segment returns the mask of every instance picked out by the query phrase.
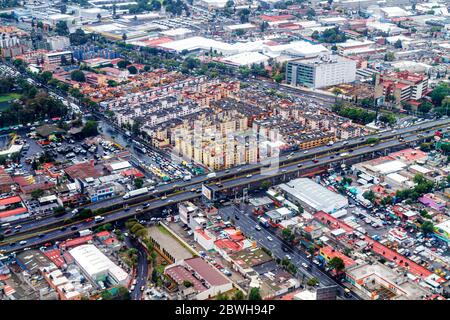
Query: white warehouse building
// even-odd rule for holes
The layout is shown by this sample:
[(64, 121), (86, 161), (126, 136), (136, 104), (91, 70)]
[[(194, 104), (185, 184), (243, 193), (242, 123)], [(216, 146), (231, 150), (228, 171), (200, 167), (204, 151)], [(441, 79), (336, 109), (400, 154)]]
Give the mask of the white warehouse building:
[(307, 178), (299, 178), (278, 186), (280, 190), (284, 193), (286, 199), (294, 203), (299, 204), (304, 207), (313, 209), (317, 211), (323, 211), (327, 213), (332, 213), (348, 206), (348, 199), (341, 195), (331, 191), (319, 184)]
[(129, 277), (127, 273), (108, 258), (93, 244), (87, 244), (83, 245), (80, 245), (68, 251), (78, 266), (82, 269), (84, 273), (90, 280), (94, 282), (107, 280), (114, 285), (126, 285), (128, 281)]

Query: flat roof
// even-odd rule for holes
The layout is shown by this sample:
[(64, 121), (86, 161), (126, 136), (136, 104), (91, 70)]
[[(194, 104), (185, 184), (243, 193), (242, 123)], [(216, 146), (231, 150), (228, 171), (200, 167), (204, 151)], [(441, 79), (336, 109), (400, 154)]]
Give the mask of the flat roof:
[(149, 236), (160, 245), (161, 249), (163, 249), (169, 253), (176, 261), (187, 259), (193, 257), (193, 254), (173, 237), (171, 235), (168, 230), (163, 231), (159, 229), (164, 227), (152, 226), (148, 228)]
[(230, 283), (230, 280), (228, 279), (222, 274), (207, 263), (200, 257), (195, 257), (188, 259), (184, 260), (185, 264), (186, 264), (192, 269), (202, 278), (208, 283), (213, 286), (218, 286)]
[(317, 210), (322, 210), (328, 212), (332, 211), (334, 209), (339, 209), (348, 205), (348, 201), (346, 197), (331, 191), (324, 187), (307, 178), (300, 178), (298, 179), (294, 179), (287, 183), (279, 185), (279, 188), (289, 194), (313, 208)]
[(127, 278), (128, 274), (114, 263), (99, 250), (95, 245), (91, 244), (87, 244), (83, 245), (80, 245), (68, 251), (72, 256), (83, 269), (87, 273), (91, 276), (94, 277), (99, 274), (106, 273), (106, 272), (113, 273), (116, 278), (119, 282)]

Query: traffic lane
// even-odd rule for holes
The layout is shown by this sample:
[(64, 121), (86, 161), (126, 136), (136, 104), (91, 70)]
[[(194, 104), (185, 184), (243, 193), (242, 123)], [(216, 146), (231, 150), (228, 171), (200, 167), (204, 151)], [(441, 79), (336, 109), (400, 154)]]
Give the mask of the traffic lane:
[[(148, 208), (139, 212), (135, 212), (138, 208), (142, 208), (142, 206), (129, 207), (129, 210), (119, 210), (107, 215), (102, 223), (95, 223), (93, 220), (88, 222), (85, 220), (72, 224), (66, 231), (61, 231), (62, 227), (49, 231), (42, 231), (43, 238), (36, 235), (30, 236), (25, 235), (16, 240), (14, 238), (6, 240), (14, 241), (27, 240), (27, 244), (11, 246), (9, 244), (0, 246), (0, 250), (13, 251), (23, 249), (27, 247), (33, 246), (63, 237), (74, 234), (80, 230), (91, 228), (107, 223), (111, 223), (117, 220), (125, 218), (131, 218), (165, 206), (174, 204), (177, 202), (189, 200), (200, 196), (199, 194), (191, 192), (183, 192), (170, 197), (164, 200), (158, 200), (151, 202)], [(77, 230), (71, 230), (69, 229), (76, 226)]]
[[(288, 155), (284, 155), (276, 159), (277, 162), (282, 163), (289, 160), (292, 161), (299, 160), (302, 158), (310, 157), (318, 153), (336, 151), (341, 148), (346, 147), (348, 148), (357, 144), (365, 143), (366, 140), (370, 138), (376, 138), (378, 139), (390, 137), (412, 131), (416, 130), (421, 126), (421, 130), (448, 123), (450, 123), (449, 118), (435, 121), (426, 122), (397, 130), (397, 132), (387, 131), (382, 132), (381, 135), (377, 134), (374, 135), (364, 136), (364, 141), (359, 138), (352, 139), (347, 141), (339, 141), (330, 146), (321, 146), (311, 149), (306, 152), (302, 150), (296, 152), (288, 159)], [(175, 181), (168, 184), (155, 187), (162, 193), (172, 190), (176, 186), (187, 186), (192, 184), (201, 183), (208, 181), (207, 175), (203, 175), (201, 176), (195, 176), (189, 181)], [(259, 163), (260, 164), (250, 164), (225, 170), (217, 171), (216, 176), (212, 179), (219, 179), (263, 167), (263, 164)], [(111, 204), (117, 204), (124, 200), (120, 197), (113, 197), (107, 202)], [(103, 207), (103, 202), (87, 205), (86, 208), (95, 209)]]
[(148, 274), (148, 264), (146, 251), (142, 247), (139, 243), (129, 237), (125, 237), (125, 241), (128, 247), (138, 249), (138, 257), (136, 277), (135, 276), (136, 282), (135, 287), (131, 294), (131, 300), (141, 300), (143, 292), (141, 289), (141, 287), (146, 285)]
[[(382, 142), (373, 147), (367, 146), (363, 147), (352, 153), (352, 156), (359, 155), (367, 152), (368, 151), (376, 151), (385, 148), (387, 144), (390, 146), (398, 145), (398, 141), (390, 141), (386, 142)], [(254, 164), (223, 171), (217, 173), (217, 179), (224, 175), (240, 174), (241, 173), (249, 168), (256, 168), (260, 165)], [(67, 216), (57, 218), (51, 217), (33, 222), (24, 230), (36, 228), (36, 226), (43, 226), (47, 224), (61, 220)], [(180, 183), (175, 182), (158, 187), (158, 193), (163, 193), (172, 189), (176, 186), (180, 186)], [(324, 157), (318, 158), (318, 163), (312, 163), (312, 160), (306, 161), (310, 165), (303, 168), (310, 168), (315, 165), (322, 164), (332, 159), (330, 155)], [(183, 184), (194, 183), (201, 183), (209, 179), (204, 176), (197, 176), (190, 181)], [(85, 207), (93, 210), (104, 207), (104, 201), (92, 204)], [(123, 202), (122, 197), (115, 197), (107, 200), (109, 205), (117, 204)], [(245, 181), (252, 182), (247, 180), (249, 178), (234, 179), (234, 185), (241, 184)], [(296, 164), (294, 164), (285, 168), (288, 172), (293, 170), (297, 170)], [(435, 121), (434, 123), (442, 124), (450, 121), (446, 119), (445, 120)], [(415, 139), (405, 137), (405, 143)], [(420, 126), (424, 127), (424, 122)], [(443, 131), (448, 131), (446, 127)], [(312, 154), (308, 154), (307, 156), (312, 156)], [(415, 133), (414, 137), (418, 137)], [(266, 176), (264, 177), (268, 178), (271, 176)], [(227, 187), (229, 187), (228, 182), (227, 181)], [(405, 130), (411, 127), (409, 127), (404, 129)]]
[[(263, 179), (278, 175), (280, 175), (279, 171), (276, 175), (269, 175), (257, 174), (249, 178), (244, 177), (228, 181), (222, 184), (225, 186), (222, 188), (229, 188), (243, 184), (250, 183)], [(392, 141), (382, 142), (373, 147), (365, 146), (356, 150), (349, 155), (352, 157), (364, 154), (371, 151), (374, 152), (381, 150), (387, 147), (397, 146), (400, 143), (396, 140), (390, 140)], [(319, 165), (327, 164), (339, 160), (345, 161), (345, 158), (336, 158), (336, 155), (327, 155), (316, 159), (318, 163), (314, 163), (313, 160), (308, 160), (304, 162), (302, 168), (307, 169)], [(68, 215), (61, 217), (50, 217), (44, 220), (32, 222), (22, 230), (25, 231), (36, 228), (38, 226), (42, 226), (66, 218)], [(178, 184), (174, 183), (161, 186), (157, 193), (163, 193), (170, 190), (175, 186), (181, 186)], [(285, 174), (289, 174), (299, 170), (296, 163), (283, 168), (283, 170), (286, 170)], [(115, 198), (110, 198), (108, 202), (109, 205), (117, 204), (123, 202), (123, 200), (120, 196)], [(411, 142), (417, 139), (417, 134), (413, 134), (404, 138), (405, 142), (403, 143)], [(100, 202), (86, 207), (93, 210), (104, 206), (104, 202)], [(195, 178), (188, 183), (196, 183), (200, 181), (208, 180), (204, 176)], [(237, 174), (241, 172), (241, 169), (236, 168), (226, 173), (227, 174)], [(221, 189), (214, 185), (212, 187), (215, 192)], [(445, 127), (444, 132), (449, 131)]]
[[(263, 227), (260, 231), (256, 231), (255, 227), (257, 223), (251, 219), (246, 215), (239, 214), (237, 220), (235, 217), (234, 208), (230, 207), (227, 209), (222, 209), (219, 211), (223, 219), (234, 219), (235, 223), (246, 236), (254, 238), (260, 246), (262, 245), (268, 249), (278, 258), (282, 259), (285, 255), (282, 250), (282, 244), (278, 238), (272, 238), (273, 234)], [(298, 270), (310, 277), (313, 277), (308, 271), (301, 268)], [(273, 240), (271, 241), (266, 237), (270, 236)]]
[[(282, 259), (288, 254), (290, 255), (292, 263), (297, 266), (299, 272), (304, 274), (310, 278), (314, 277), (318, 279), (320, 285), (326, 286), (337, 285), (340, 289), (339, 293), (342, 295), (345, 288), (339, 283), (333, 279), (321, 269), (306, 258), (306, 256), (297, 249), (293, 249), (290, 245), (286, 243), (276, 234), (274, 234), (267, 229), (261, 227), (261, 231), (257, 231), (255, 228), (257, 221), (253, 221), (248, 214), (244, 215), (240, 214), (239, 219), (235, 219), (236, 224), (241, 227), (244, 234), (252, 234), (256, 240), (272, 251), (275, 257)], [(227, 208), (222, 208), (219, 212), (223, 218), (234, 218), (235, 214), (234, 208), (229, 207)], [(305, 269), (302, 265), (303, 263), (307, 264), (310, 269)], [(350, 299), (358, 299), (356, 296), (352, 295)], [(272, 241), (267, 240), (267, 236), (271, 236)], [(287, 252), (284, 252), (283, 247), (287, 249)]]
[[(338, 161), (344, 161), (367, 153), (380, 151), (390, 147), (398, 146), (400, 144), (404, 144), (416, 141), (418, 136), (414, 135), (409, 137), (405, 137), (405, 141), (402, 143), (396, 140), (387, 141), (387, 142), (380, 143), (373, 147), (367, 146), (355, 150), (346, 157), (341, 157), (334, 155), (328, 155), (315, 159), (318, 161), (308, 160), (302, 162), (302, 169), (308, 169), (319, 165), (323, 165)], [(212, 186), (213, 191), (217, 191), (230, 188), (252, 183), (284, 174), (288, 174), (300, 170), (296, 163), (282, 168), (287, 172), (282, 172), (278, 171), (273, 174), (263, 174), (261, 173), (255, 174), (250, 177), (244, 177), (224, 182), (222, 187)]]
[[(364, 154), (371, 151), (375, 152), (385, 148), (395, 146), (400, 143), (396, 140), (390, 140), (392, 141), (382, 142), (373, 147), (365, 146), (356, 150), (349, 155), (352, 157)], [(239, 185), (256, 181), (263, 178), (269, 178), (276, 175), (268, 175), (257, 174), (249, 178), (244, 177), (237, 179), (231, 180), (223, 183), (224, 187), (228, 188)], [(311, 168), (315, 166), (325, 164), (339, 160), (345, 161), (345, 158), (336, 158), (336, 155), (327, 155), (316, 159), (319, 161), (315, 163), (311, 160), (304, 161), (302, 168), (305, 169)], [(24, 227), (23, 231), (26, 231), (30, 229), (66, 218), (69, 215), (57, 218), (55, 217), (50, 217), (44, 220), (33, 222)], [(181, 185), (176, 183), (172, 183), (159, 187), (157, 194), (166, 192), (177, 186)], [(297, 164), (293, 164), (284, 168), (286, 174), (293, 173), (293, 171), (298, 171)], [(108, 205), (118, 204), (124, 201), (121, 197), (117, 197), (108, 199)], [(93, 210), (104, 207), (104, 202), (99, 202), (85, 207)], [(203, 182), (208, 179), (203, 176), (194, 178), (188, 183), (196, 183)], [(414, 141), (417, 137), (416, 133), (406, 137), (405, 138), (405, 143)], [(236, 168), (234, 169), (229, 169), (227, 175), (241, 173), (242, 169)], [(216, 186), (212, 186), (213, 190), (217, 191), (221, 189)], [(445, 127), (444, 132), (449, 131)]]

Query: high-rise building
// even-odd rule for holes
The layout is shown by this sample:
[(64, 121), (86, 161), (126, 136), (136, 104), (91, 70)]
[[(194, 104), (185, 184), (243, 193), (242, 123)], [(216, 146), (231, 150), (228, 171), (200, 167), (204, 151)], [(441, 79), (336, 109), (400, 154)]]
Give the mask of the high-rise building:
[(315, 58), (299, 59), (288, 62), (286, 69), (286, 83), (297, 86), (303, 86), (313, 88), (321, 88), (334, 85), (351, 82), (355, 81), (356, 75), (356, 62), (337, 55), (323, 55)]

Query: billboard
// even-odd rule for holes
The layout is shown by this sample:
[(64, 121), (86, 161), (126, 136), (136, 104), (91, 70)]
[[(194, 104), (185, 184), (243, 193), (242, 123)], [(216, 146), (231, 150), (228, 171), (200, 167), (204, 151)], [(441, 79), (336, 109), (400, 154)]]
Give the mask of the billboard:
[(336, 300), (337, 292), (337, 286), (330, 286), (326, 287), (318, 288), (316, 292), (316, 299), (319, 300)]
[(209, 200), (213, 200), (213, 193), (212, 189), (211, 189), (207, 186), (203, 184), (202, 185), (202, 195), (206, 197)]

